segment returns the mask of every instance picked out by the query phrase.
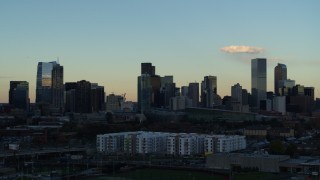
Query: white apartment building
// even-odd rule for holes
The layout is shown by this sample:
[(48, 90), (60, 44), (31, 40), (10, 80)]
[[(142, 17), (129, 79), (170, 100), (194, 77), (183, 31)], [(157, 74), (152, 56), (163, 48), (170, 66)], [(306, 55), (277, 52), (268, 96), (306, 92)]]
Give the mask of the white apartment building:
[(107, 153), (112, 153), (119, 152), (131, 154), (159, 154), (184, 155), (195, 155), (218, 152), (229, 152), (244, 149), (246, 148), (246, 141), (245, 136), (240, 136), (214, 135), (210, 135), (191, 133), (177, 133), (155, 132), (149, 132), (139, 131), (137, 132), (128, 132), (107, 134), (101, 135), (97, 135), (97, 148), (98, 152)]
[(123, 134), (113, 133), (111, 134), (97, 135), (97, 150), (100, 152), (107, 152), (111, 153), (115, 152), (120, 151), (123, 149)]
[(173, 133), (171, 134), (167, 137), (167, 154), (173, 155), (178, 154), (179, 149), (178, 144), (179, 143), (175, 143), (179, 141), (179, 139), (177, 135), (178, 134)]
[(166, 153), (166, 149), (168, 133), (154, 132), (140, 132), (136, 137), (136, 152), (140, 154), (158, 153), (162, 153), (164, 154)]
[(216, 136), (213, 136), (213, 138), (215, 142), (215, 152), (230, 152), (238, 150), (245, 149), (246, 147), (246, 143), (245, 136), (239, 136), (237, 135), (233, 136), (220, 135)]

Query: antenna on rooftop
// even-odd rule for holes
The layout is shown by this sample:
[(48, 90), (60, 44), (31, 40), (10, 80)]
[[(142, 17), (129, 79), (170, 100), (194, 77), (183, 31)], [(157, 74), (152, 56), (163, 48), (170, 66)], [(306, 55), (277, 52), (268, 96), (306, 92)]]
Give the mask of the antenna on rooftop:
[(57, 58), (57, 64), (61, 64), (59, 62), (59, 55)]

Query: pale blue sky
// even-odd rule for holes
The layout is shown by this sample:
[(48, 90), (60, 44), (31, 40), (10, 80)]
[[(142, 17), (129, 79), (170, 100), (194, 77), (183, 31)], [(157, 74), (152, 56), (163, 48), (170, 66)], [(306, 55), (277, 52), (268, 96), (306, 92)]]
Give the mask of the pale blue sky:
[[(84, 79), (104, 85), (107, 93), (127, 94), (128, 100), (136, 100), (137, 78), (140, 72), (140, 62), (152, 62), (156, 67), (157, 75), (174, 75), (174, 79), (178, 86), (186, 85), (190, 82), (199, 82), (207, 75), (216, 75), (218, 79), (218, 93), (222, 96), (230, 94), (230, 86), (238, 82), (245, 88), (250, 89), (250, 59), (258, 57), (268, 58), (268, 90), (273, 90), (273, 69), (278, 61), (284, 63), (288, 66), (288, 77), (295, 80), (297, 84), (316, 87), (316, 95), (320, 98), (320, 73), (319, 69), (320, 65), (320, 1), (276, 0), (263, 1), (249, 0), (238, 1), (190, 0), (147, 0), (143, 1), (121, 0), (86, 1), (78, 0), (58, 0), (54, 1), (38, 0), (19, 1), (9, 0), (1, 0), (0, 5), (0, 102), (8, 102), (9, 80), (27, 80), (30, 84), (30, 99), (34, 102), (37, 61), (53, 61), (58, 55), (65, 70), (65, 82), (76, 81)], [(224, 46), (241, 45), (264, 48), (264, 52), (256, 54), (233, 54), (220, 51)]]

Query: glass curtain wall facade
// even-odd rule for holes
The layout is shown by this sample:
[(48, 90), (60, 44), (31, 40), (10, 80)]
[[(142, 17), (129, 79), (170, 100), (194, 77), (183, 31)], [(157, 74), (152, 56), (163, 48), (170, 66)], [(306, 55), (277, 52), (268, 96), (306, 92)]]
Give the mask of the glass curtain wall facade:
[(260, 101), (262, 100), (266, 100), (267, 79), (266, 60), (267, 62), (267, 60), (263, 58), (255, 58), (257, 59), (252, 59), (251, 64), (251, 81), (252, 95), (253, 101), (252, 103), (253, 107), (260, 108)]
[(58, 63), (54, 62), (40, 62), (38, 63), (37, 72), (36, 91), (36, 103), (44, 103), (51, 104), (52, 102), (52, 73), (53, 67)]

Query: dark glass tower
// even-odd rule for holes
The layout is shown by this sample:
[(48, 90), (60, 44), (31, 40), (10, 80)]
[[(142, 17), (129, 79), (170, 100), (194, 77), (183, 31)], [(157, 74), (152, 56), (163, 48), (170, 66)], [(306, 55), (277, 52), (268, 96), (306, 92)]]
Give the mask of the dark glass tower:
[(75, 112), (76, 106), (76, 95), (77, 83), (75, 82), (67, 82), (69, 83), (65, 83), (66, 100), (65, 107), (65, 112)]
[(141, 63), (141, 74), (148, 74), (152, 76), (155, 75), (155, 66), (152, 66), (152, 63)]
[(151, 106), (151, 102), (152, 98), (151, 93), (152, 95), (152, 88), (151, 84), (150, 75), (148, 74), (142, 74), (142, 75), (138, 77), (138, 107), (141, 113), (143, 113), (146, 111), (150, 110)]
[(27, 110), (29, 109), (29, 83), (26, 81), (10, 81), (9, 100), (9, 104), (12, 105), (17, 108)]
[(105, 109), (105, 94), (104, 87), (102, 86), (98, 86), (98, 84), (91, 84), (91, 101), (92, 111), (95, 112), (104, 111)]
[(62, 110), (64, 107), (64, 91), (63, 74), (63, 66), (58, 65), (60, 64), (55, 64), (57, 65), (53, 66), (52, 73), (52, 103), (55, 108), (58, 108)]
[(92, 112), (91, 103), (91, 83), (88, 81), (83, 80), (77, 82), (77, 85), (75, 93), (75, 112), (80, 113), (90, 113)]
[(257, 59), (252, 59), (251, 64), (251, 87), (252, 89), (253, 107), (260, 108), (260, 101), (262, 100), (266, 100), (267, 80), (267, 75), (266, 62), (267, 60), (263, 58), (255, 58)]
[(199, 83), (189, 83), (188, 90), (188, 96), (192, 101), (192, 106), (194, 107), (198, 107), (199, 101)]

